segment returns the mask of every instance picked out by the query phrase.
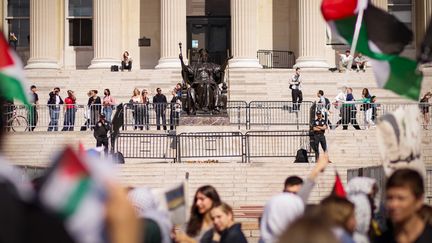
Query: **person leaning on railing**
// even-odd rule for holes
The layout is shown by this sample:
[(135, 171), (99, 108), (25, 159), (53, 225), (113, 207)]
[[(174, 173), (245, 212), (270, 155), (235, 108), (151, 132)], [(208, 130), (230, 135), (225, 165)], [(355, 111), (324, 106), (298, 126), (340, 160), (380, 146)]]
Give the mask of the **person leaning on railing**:
[(67, 92), (68, 96), (69, 97), (65, 98), (65, 107), (64, 126), (62, 130), (63, 131), (72, 131), (74, 130), (76, 109), (76, 98), (73, 91), (72, 90), (68, 90)]
[(60, 93), (60, 89), (59, 87), (55, 87), (49, 94), (49, 98), (47, 104), (49, 108), (49, 112), (50, 118), (49, 126), (47, 131), (58, 131), (58, 124), (60, 112), (60, 106), (64, 103), (62, 99), (59, 94)]
[(31, 92), (30, 93), (30, 97), (31, 95), (33, 99), (32, 101), (31, 112), (29, 112), (28, 117), (29, 127), (29, 131), (34, 131), (35, 128), (38, 120), (37, 106), (39, 102), (38, 94), (36, 93), (37, 91), (37, 87), (34, 85), (33, 84), (30, 88)]
[(97, 90), (91, 90), (90, 92), (90, 96), (87, 104), (90, 111), (90, 126), (92, 130), (99, 118), (99, 116), (101, 112), (101, 100), (99, 96), (97, 96), (98, 92)]

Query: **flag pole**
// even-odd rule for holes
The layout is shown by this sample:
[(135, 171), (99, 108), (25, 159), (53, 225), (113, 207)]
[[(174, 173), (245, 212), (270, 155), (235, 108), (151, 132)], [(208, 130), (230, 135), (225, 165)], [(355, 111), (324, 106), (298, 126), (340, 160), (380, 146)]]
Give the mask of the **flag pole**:
[[(351, 45), (350, 53), (352, 54), (353, 59), (349, 60), (348, 67), (349, 71), (351, 69), (354, 58), (356, 48), (361, 28), (364, 12), (365, 7), (360, 7), (356, 22), (353, 38)], [(345, 80), (347, 83), (348, 79), (348, 72), (346, 72), (345, 76)]]

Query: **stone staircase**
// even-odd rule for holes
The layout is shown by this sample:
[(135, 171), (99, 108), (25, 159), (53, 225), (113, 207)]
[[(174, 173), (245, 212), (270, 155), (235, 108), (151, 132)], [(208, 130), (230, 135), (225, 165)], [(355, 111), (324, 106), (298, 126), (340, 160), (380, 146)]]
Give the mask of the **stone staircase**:
[[(99, 90), (99, 95), (103, 97), (103, 89), (109, 88), (113, 96), (120, 102), (127, 102), (130, 98), (135, 87), (140, 89), (147, 88), (153, 96), (157, 87), (161, 88), (167, 97), (171, 97), (170, 92), (176, 84), (182, 80), (179, 70), (135, 70), (131, 72), (111, 72), (104, 70), (45, 71), (27, 70), (26, 72), (29, 82), (38, 86), (40, 103), (45, 105), (49, 92), (56, 86), (60, 87), (63, 98), (68, 89), (74, 90), (79, 104), (86, 104), (88, 98), (86, 94), (91, 89)], [(226, 79), (229, 85), (229, 100), (257, 101), (274, 100), (291, 101), (291, 92), (287, 86), (294, 70), (282, 69), (264, 69), (260, 70), (232, 69), (227, 72)], [(366, 87), (370, 89), (371, 94), (376, 95), (379, 102), (388, 102), (405, 103), (410, 101), (400, 97), (387, 90), (377, 88), (372, 71), (368, 69), (366, 73), (349, 72), (348, 74), (342, 73), (333, 73), (326, 71), (302, 71), (303, 85), (303, 95), (305, 101), (313, 101), (317, 99), (316, 94), (319, 89), (324, 90), (326, 96), (331, 100), (335, 97), (340, 87), (347, 85), (353, 88), (355, 97), (360, 98), (362, 89)], [(430, 90), (432, 86), (432, 68), (425, 70), (425, 77), (422, 91)]]

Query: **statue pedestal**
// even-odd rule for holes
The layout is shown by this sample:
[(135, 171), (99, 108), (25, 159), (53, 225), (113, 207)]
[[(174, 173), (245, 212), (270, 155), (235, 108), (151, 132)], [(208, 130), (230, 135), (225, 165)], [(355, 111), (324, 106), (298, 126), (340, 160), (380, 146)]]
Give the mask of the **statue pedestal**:
[(222, 113), (224, 114), (208, 115), (182, 115), (179, 120), (179, 125), (182, 126), (219, 126), (230, 125), (230, 122), (229, 117), (227, 113)]

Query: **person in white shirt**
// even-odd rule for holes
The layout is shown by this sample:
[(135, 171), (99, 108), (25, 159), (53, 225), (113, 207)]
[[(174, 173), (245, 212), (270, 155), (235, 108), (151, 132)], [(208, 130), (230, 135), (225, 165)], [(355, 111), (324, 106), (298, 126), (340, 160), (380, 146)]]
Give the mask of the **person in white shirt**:
[(353, 57), (350, 53), (350, 50), (346, 50), (345, 54), (339, 54), (339, 52), (336, 53), (338, 53), (340, 57), (339, 66), (339, 72), (342, 72), (346, 70), (346, 69), (351, 70), (350, 62), (352, 65)]
[(356, 72), (359, 72), (361, 69), (364, 73), (366, 70), (365, 71), (366, 66), (366, 63), (367, 61), (365, 57), (360, 53), (355, 57), (354, 62), (356, 66)]
[(290, 86), (289, 86), (292, 91), (292, 100), (293, 106), (292, 110), (295, 111), (299, 111), (300, 109), (300, 105), (303, 99), (302, 95), (301, 86), (301, 81), (302, 83), (300, 76), (300, 68), (297, 67), (295, 70), (295, 73), (292, 77), (290, 82)]
[[(342, 112), (342, 106), (343, 104), (346, 100), (346, 96), (348, 88), (349, 87), (344, 86), (343, 85), (338, 94), (335, 98), (334, 106), (335, 110), (339, 110), (340, 111), (339, 116), (341, 116)], [(330, 128), (333, 129), (337, 128), (342, 122), (342, 121), (341, 117), (336, 124), (334, 126), (330, 125)]]

